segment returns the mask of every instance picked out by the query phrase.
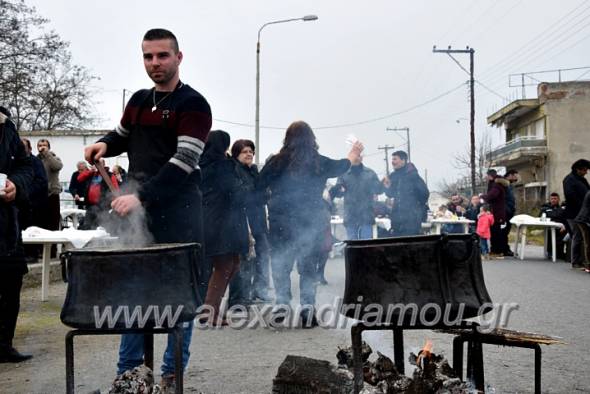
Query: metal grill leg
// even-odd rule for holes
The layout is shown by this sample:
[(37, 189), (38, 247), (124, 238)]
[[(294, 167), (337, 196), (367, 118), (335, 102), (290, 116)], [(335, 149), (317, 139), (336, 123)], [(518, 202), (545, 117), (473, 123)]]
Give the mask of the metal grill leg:
[(540, 394), (541, 392), (541, 368), (542, 354), (540, 346), (538, 344), (534, 347), (535, 355), (535, 392), (536, 394)]
[(354, 393), (357, 394), (363, 389), (363, 376), (362, 353), (362, 327), (355, 325), (351, 329), (353, 361), (354, 385)]
[(463, 381), (463, 354), (464, 340), (460, 336), (456, 336), (453, 341), (453, 368), (457, 376)]
[(154, 361), (154, 340), (153, 333), (145, 333), (144, 336), (144, 364), (153, 371)]
[(484, 377), (483, 354), (482, 344), (477, 339), (472, 337), (468, 342), (467, 370), (467, 378), (473, 381), (473, 383), (475, 386), (476, 390), (484, 391)]
[(396, 368), (401, 375), (405, 374), (404, 346), (403, 329), (393, 329), (394, 361)]
[(183, 342), (184, 330), (182, 324), (178, 326), (174, 329), (175, 337), (175, 382), (176, 386), (175, 393), (178, 394), (183, 394)]
[(75, 394), (74, 375), (74, 352), (73, 341), (75, 334), (75, 329), (67, 333), (65, 338), (66, 356), (66, 394)]

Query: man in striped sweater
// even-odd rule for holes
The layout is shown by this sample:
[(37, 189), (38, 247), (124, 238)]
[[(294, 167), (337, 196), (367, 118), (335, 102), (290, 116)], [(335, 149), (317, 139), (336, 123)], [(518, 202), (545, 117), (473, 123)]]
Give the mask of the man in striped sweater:
[[(92, 163), (103, 157), (116, 156), (126, 151), (129, 158), (129, 177), (131, 188), (113, 201), (111, 206), (119, 215), (124, 216), (141, 207), (145, 208), (149, 229), (156, 243), (195, 242), (202, 243), (202, 223), (199, 159), (212, 124), (211, 110), (205, 98), (179, 79), (179, 66), (183, 58), (176, 38), (170, 31), (163, 29), (151, 29), (143, 36), (142, 47), (144, 63), (147, 74), (154, 83), (153, 89), (137, 91), (129, 100), (120, 123), (116, 129), (85, 150), (85, 158)], [(118, 369), (119, 374), (143, 363), (143, 335), (124, 334), (121, 342)], [(169, 338), (162, 368), (163, 383), (170, 386), (174, 384), (174, 361), (173, 340)], [(183, 357), (183, 369), (188, 362), (192, 323), (185, 326)]]

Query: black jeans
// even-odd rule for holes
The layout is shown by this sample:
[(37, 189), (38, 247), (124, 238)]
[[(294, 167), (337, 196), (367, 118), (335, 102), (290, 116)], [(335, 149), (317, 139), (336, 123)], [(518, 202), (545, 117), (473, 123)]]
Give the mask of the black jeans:
[(497, 222), (493, 222), (495, 223), (491, 226), (491, 240), (490, 238), (491, 245), (490, 252), (494, 254), (503, 254), (505, 250), (506, 246), (504, 243), (504, 237), (503, 230), (501, 227), (501, 223)]
[(9, 272), (0, 272), (0, 346), (12, 346), (12, 341), (14, 337), (15, 330), (20, 307), (20, 296), (23, 274), (19, 273)]

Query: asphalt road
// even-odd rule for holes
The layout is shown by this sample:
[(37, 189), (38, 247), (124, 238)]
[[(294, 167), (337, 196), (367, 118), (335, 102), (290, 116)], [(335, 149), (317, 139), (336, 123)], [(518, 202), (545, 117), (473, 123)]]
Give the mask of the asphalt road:
[[(520, 307), (510, 315), (507, 328), (560, 336), (568, 345), (543, 346), (543, 392), (556, 393), (590, 392), (590, 375), (588, 371), (590, 342), (589, 324), (590, 320), (590, 275), (572, 270), (568, 264), (540, 259), (542, 251), (538, 248), (528, 255), (533, 259), (523, 262), (510, 259), (484, 262), (486, 284), (493, 301), (499, 303), (517, 303)], [(190, 348), (192, 355), (185, 379), (185, 392), (222, 393), (269, 393), (278, 367), (288, 353), (336, 362), (337, 347), (350, 345), (349, 322), (348, 326), (334, 329), (315, 328), (310, 330), (296, 329), (275, 330), (271, 328), (195, 330)], [(57, 283), (51, 285), (49, 302), (40, 303), (38, 288), (23, 291), (21, 314), (15, 344), (19, 350), (34, 353), (34, 359), (18, 365), (0, 364), (0, 393), (65, 393), (64, 336), (68, 329), (59, 321), (59, 313), (65, 292), (65, 284)], [(533, 391), (533, 350), (484, 345), (485, 377), (491, 393), (527, 393)], [(114, 377), (118, 343), (117, 336), (76, 338), (76, 392), (85, 393), (97, 388), (106, 389)], [(428, 337), (434, 341), (434, 351), (451, 357), (451, 336), (430, 331), (415, 331), (405, 333), (405, 352), (417, 351)], [(335, 296), (342, 296), (344, 280), (343, 259), (332, 259), (327, 264), (328, 285), (319, 287), (319, 303), (332, 303)], [(363, 336), (374, 349), (392, 357), (392, 334), (372, 331)], [(157, 336), (155, 359), (161, 359), (165, 338)], [(296, 280), (293, 293), (298, 293)]]

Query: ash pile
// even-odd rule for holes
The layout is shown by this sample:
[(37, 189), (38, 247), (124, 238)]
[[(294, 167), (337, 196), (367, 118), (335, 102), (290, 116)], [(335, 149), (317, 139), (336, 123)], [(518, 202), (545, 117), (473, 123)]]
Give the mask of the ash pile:
[[(360, 394), (391, 394), (395, 393), (412, 394), (460, 394), (473, 392), (469, 385), (458, 378), (446, 359), (441, 355), (434, 354), (428, 344), (416, 355), (412, 352), (409, 357), (410, 363), (416, 367), (411, 377), (399, 373), (391, 359), (379, 352), (372, 358), (373, 351), (367, 343), (363, 341), (362, 352), (364, 387)], [(351, 348), (341, 348), (337, 353), (338, 366), (324, 360), (317, 360), (304, 357), (289, 355), (281, 365), (273, 383), (273, 394), (317, 394), (322, 393), (349, 394), (354, 392), (353, 357)]]

